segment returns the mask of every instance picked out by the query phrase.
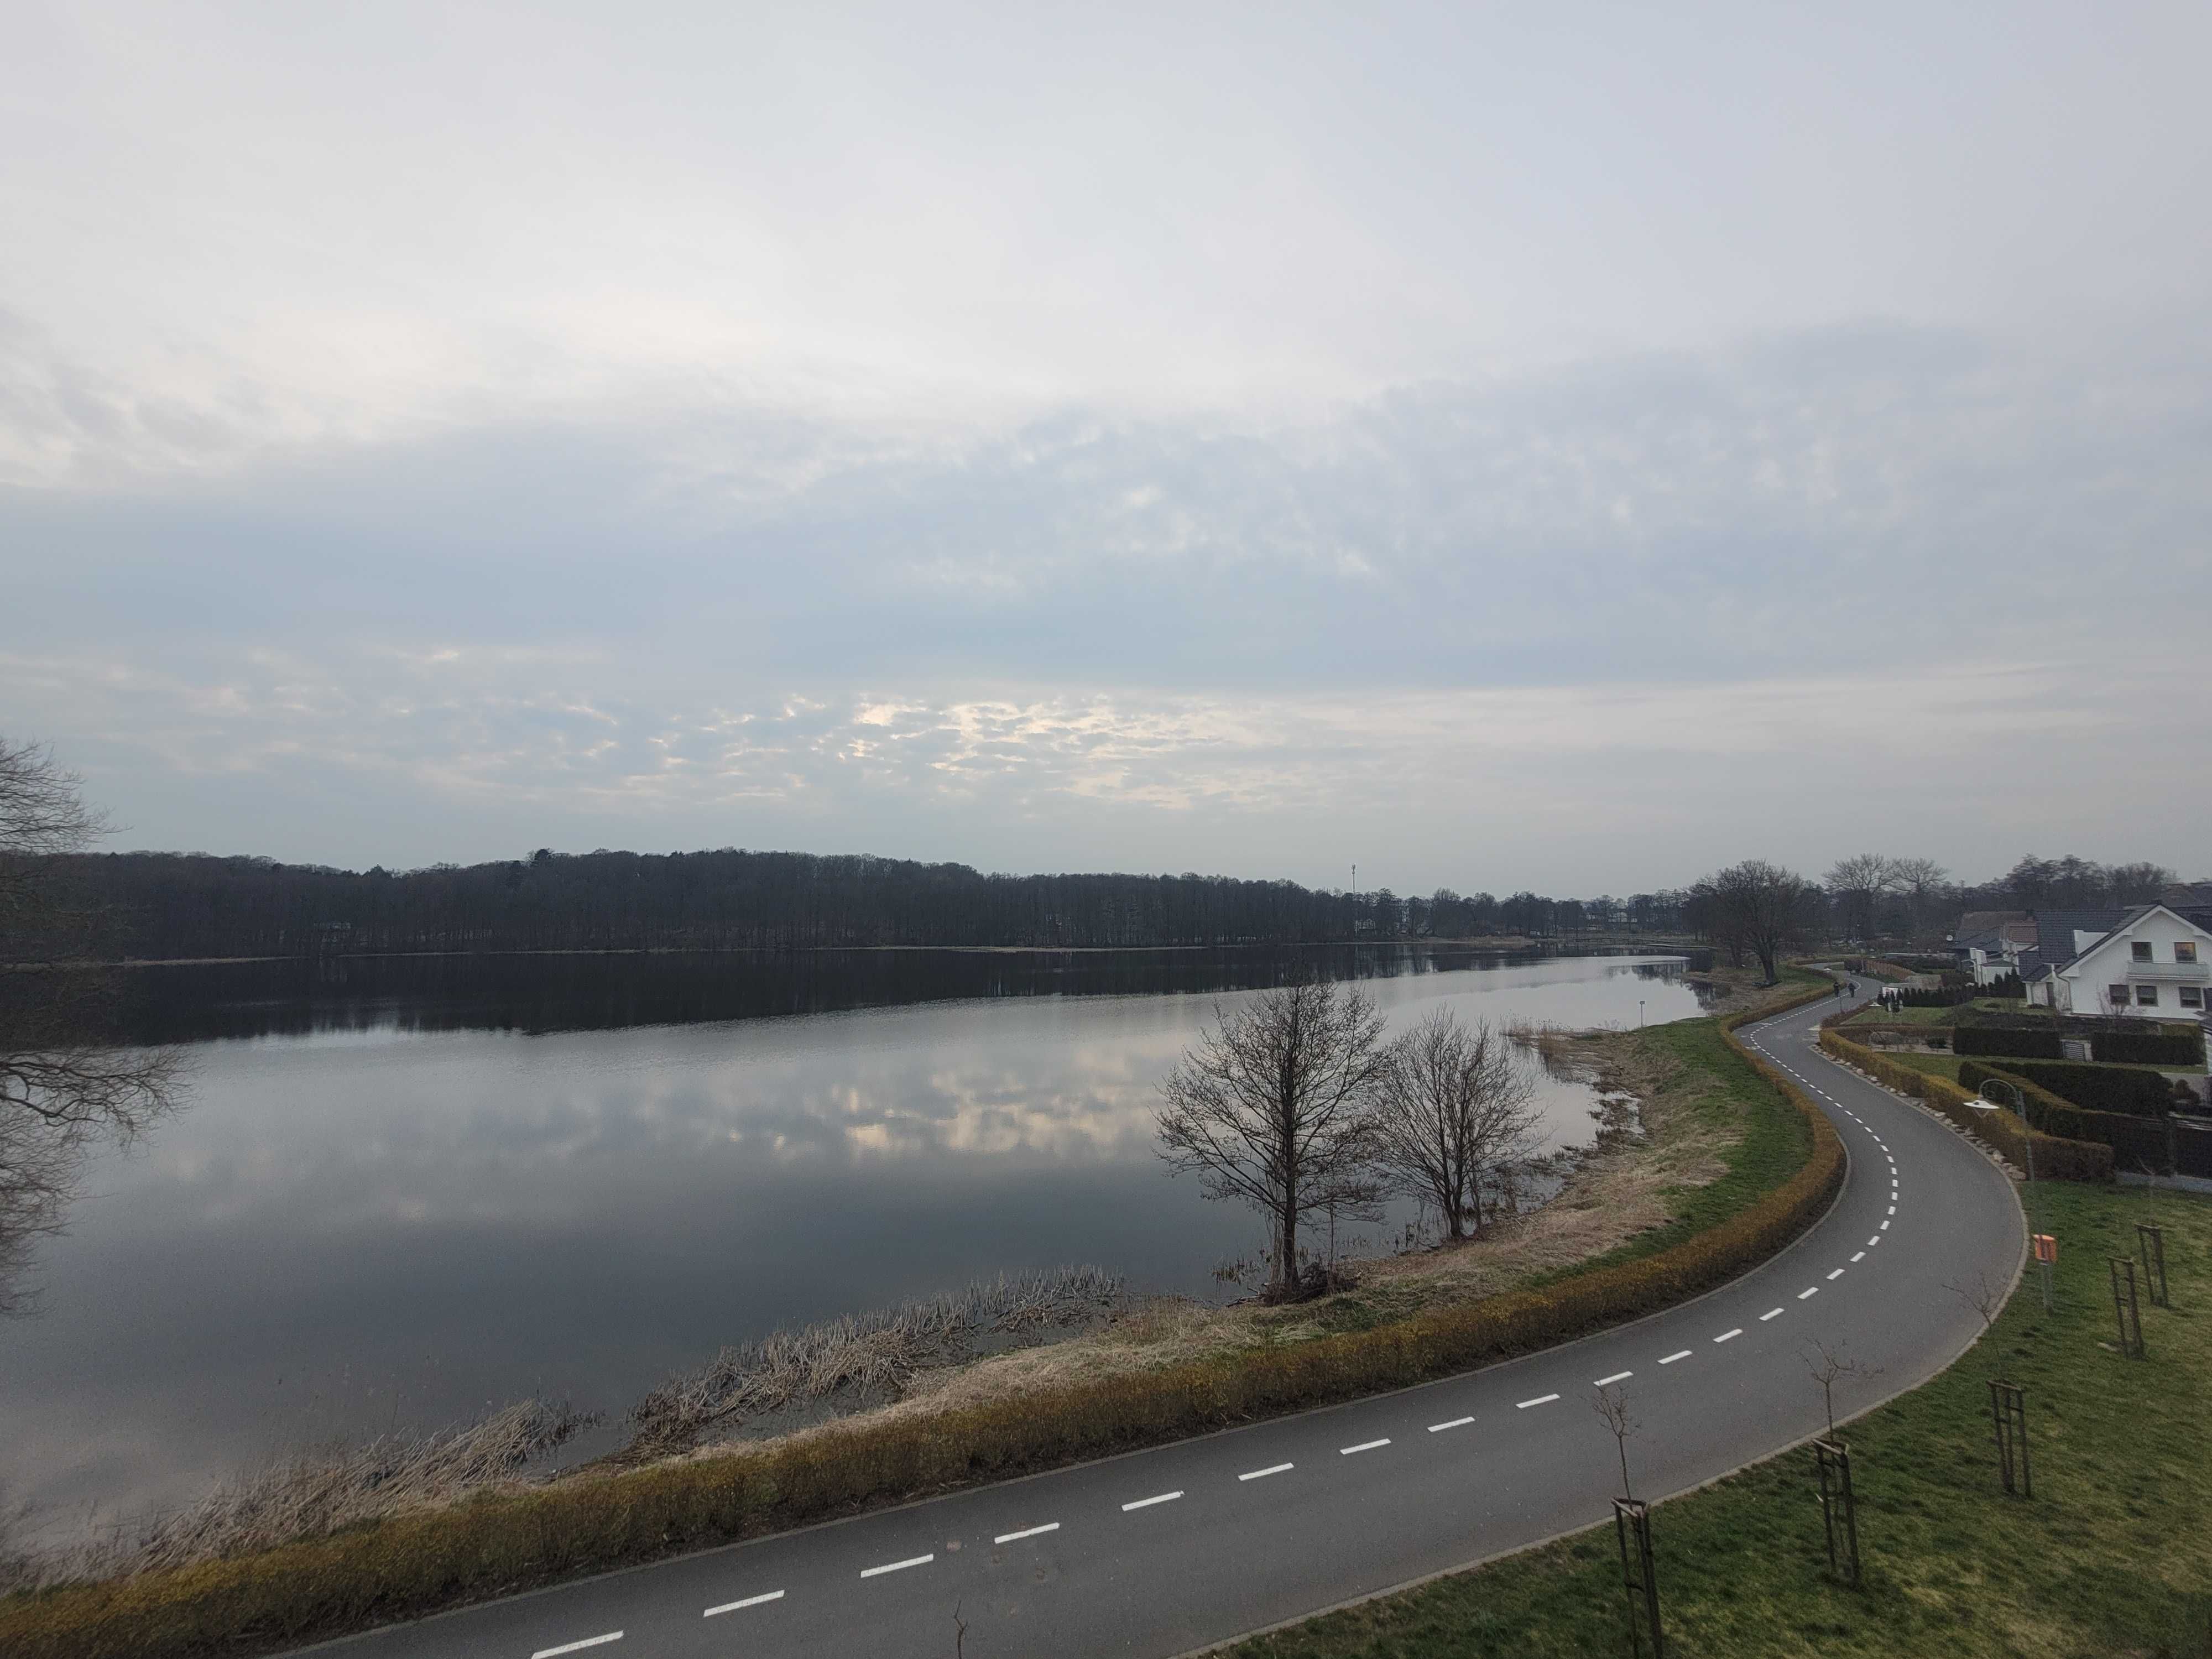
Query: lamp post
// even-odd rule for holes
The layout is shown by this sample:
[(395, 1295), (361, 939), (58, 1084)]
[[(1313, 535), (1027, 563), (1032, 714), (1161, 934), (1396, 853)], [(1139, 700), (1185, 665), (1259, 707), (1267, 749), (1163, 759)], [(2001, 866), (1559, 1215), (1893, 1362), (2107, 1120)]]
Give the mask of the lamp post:
[(1974, 1105), (1976, 1110), (1992, 1111), (2002, 1109), (2001, 1104), (1986, 1097), (1986, 1091), (1996, 1086), (2011, 1091), (2015, 1112), (2021, 1124), (2027, 1175), (2026, 1206), (2031, 1230), (2031, 1248), (2039, 1267), (2044, 1310), (2048, 1314), (2053, 1310), (2052, 1264), (2044, 1252), (2042, 1234), (2037, 1219), (2033, 1127), (2026, 1117), (2024, 1095), (2017, 1086), (1993, 1078), (1982, 1082)]
[(1644, 1027), (1644, 1014), (1645, 1000), (1640, 999), (1638, 1002), (1639, 1012), (1639, 1030)]

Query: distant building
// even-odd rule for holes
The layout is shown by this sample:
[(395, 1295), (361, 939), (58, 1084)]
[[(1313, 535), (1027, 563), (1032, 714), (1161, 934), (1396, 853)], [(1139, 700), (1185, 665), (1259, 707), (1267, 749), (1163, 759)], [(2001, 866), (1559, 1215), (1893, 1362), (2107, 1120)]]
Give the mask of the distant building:
[(2124, 911), (2051, 911), (2036, 915), (2036, 944), (2017, 957), (2029, 1001), (2079, 1015), (2124, 1015), (2151, 1018), (2205, 1018), (2212, 975), (2212, 917), (2193, 917), (2163, 903), (2140, 906)]
[(1951, 948), (1961, 968), (1972, 973), (1977, 984), (1988, 985), (2017, 971), (2020, 954), (2036, 944), (2037, 927), (2032, 913), (2026, 911), (1966, 912), (1951, 935)]

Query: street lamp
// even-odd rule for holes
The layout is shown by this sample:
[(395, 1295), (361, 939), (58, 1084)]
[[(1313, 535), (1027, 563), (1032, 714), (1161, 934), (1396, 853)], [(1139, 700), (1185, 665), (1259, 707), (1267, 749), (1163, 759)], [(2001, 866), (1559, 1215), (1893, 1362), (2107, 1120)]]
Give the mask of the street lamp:
[(2027, 1175), (2027, 1211), (2030, 1224), (2032, 1250), (2040, 1268), (2043, 1305), (2046, 1314), (2053, 1311), (2052, 1262), (2037, 1220), (2033, 1129), (2026, 1116), (2024, 1095), (2018, 1086), (1995, 1078), (1982, 1082), (1976, 1101), (1971, 1103), (1976, 1110), (1991, 1112), (2002, 1109), (2001, 1103), (1987, 1098), (1986, 1091), (1994, 1086), (2007, 1089), (2013, 1096), (2014, 1110), (2021, 1124)]

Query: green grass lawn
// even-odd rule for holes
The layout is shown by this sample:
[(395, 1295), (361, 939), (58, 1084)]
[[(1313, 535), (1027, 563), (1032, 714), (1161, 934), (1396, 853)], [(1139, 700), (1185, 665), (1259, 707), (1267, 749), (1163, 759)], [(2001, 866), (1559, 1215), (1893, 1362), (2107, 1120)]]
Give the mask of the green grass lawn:
[(1949, 1028), (1955, 1024), (1957, 1010), (1952, 1007), (1906, 1007), (1891, 1012), (1869, 1004), (1854, 1015), (1847, 1024), (1921, 1025)]
[[(2061, 1240), (2057, 1312), (2044, 1316), (2033, 1277), (2024, 1279), (1990, 1333), (1949, 1372), (1842, 1430), (1853, 1451), (1866, 1584), (1850, 1590), (1828, 1578), (1809, 1450), (1793, 1452), (1653, 1512), (1668, 1654), (1684, 1659), (1765, 1656), (2172, 1656), (2206, 1655), (2212, 1642), (2212, 1200), (2051, 1183), (2040, 1188), (2044, 1222)], [(1561, 1659), (1626, 1652), (1618, 1559), (1609, 1528), (1237, 1646), (1237, 1659)], [(2142, 1308), (2147, 1360), (2117, 1354), (2105, 1257), (2134, 1249), (2139, 1219), (2163, 1225), (2174, 1309)], [(2027, 1388), (2035, 1497), (2006, 1498), (1997, 1486), (1986, 1381), (2001, 1374)]]

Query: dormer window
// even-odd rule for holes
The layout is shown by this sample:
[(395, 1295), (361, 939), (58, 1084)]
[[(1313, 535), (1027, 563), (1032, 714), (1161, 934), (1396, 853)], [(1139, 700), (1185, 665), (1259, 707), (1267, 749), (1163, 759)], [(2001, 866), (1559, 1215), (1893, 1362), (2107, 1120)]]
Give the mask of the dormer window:
[(2137, 941), (2131, 944), (2132, 959), (2139, 963), (2146, 963), (2153, 960), (2153, 945), (2148, 941)]
[(2197, 944), (2193, 941), (2181, 941), (2176, 943), (2174, 948), (2176, 963), (2194, 963), (2198, 960)]

